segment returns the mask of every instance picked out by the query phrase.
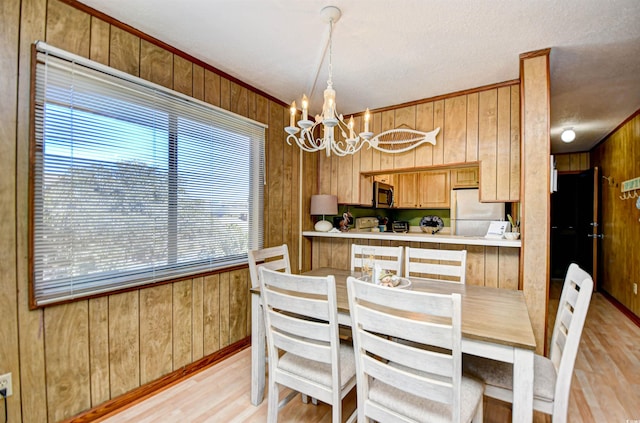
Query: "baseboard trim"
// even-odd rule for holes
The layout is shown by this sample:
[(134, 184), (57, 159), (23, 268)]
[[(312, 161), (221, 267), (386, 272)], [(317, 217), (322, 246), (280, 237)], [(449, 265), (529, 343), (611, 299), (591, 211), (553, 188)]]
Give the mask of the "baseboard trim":
[(617, 308), (637, 326), (640, 327), (640, 318), (629, 309), (610, 294), (604, 290), (600, 289), (599, 291), (605, 298)]
[(250, 337), (247, 337), (218, 351), (200, 359), (161, 378), (139, 387), (118, 397), (101, 404), (89, 410), (64, 421), (64, 423), (80, 423), (95, 422), (107, 417), (112, 414), (123, 410), (130, 407), (139, 402), (172, 386), (179, 382), (200, 372), (250, 346)]

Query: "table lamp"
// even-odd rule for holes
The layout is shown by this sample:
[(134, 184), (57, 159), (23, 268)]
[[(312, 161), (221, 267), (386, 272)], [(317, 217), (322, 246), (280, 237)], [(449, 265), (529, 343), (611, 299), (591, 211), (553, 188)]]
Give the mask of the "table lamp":
[(333, 224), (331, 222), (324, 220), (324, 215), (335, 215), (338, 213), (337, 200), (337, 196), (333, 195), (311, 195), (310, 214), (313, 215), (322, 215), (322, 220), (319, 220), (315, 225), (315, 230), (319, 232), (328, 232), (333, 228)]

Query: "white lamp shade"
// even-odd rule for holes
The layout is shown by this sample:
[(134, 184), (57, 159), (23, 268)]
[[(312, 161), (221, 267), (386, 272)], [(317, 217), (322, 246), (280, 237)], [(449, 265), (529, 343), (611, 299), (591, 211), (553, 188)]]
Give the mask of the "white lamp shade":
[(321, 232), (326, 232), (331, 230), (333, 226), (330, 221), (324, 221), (324, 215), (335, 215), (338, 213), (337, 196), (333, 195), (312, 195), (311, 199), (310, 210), (310, 215), (322, 215), (323, 219), (318, 221), (315, 225), (315, 230)]
[(310, 214), (313, 215), (336, 215), (338, 212), (337, 200), (337, 196), (333, 195), (311, 195)]

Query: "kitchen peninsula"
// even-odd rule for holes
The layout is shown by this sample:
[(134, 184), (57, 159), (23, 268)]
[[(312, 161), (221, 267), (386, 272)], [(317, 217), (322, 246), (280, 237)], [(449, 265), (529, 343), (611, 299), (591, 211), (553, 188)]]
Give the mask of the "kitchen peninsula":
[(384, 245), (395, 246), (399, 245), (422, 248), (467, 250), (467, 284), (496, 287), (508, 289), (519, 289), (520, 255), (521, 240), (492, 239), (481, 237), (470, 237), (442, 234), (433, 235), (421, 232), (398, 233), (390, 232), (362, 232), (358, 231), (338, 232), (326, 232), (306, 231), (301, 234), (312, 241), (312, 268), (330, 267), (348, 270), (350, 266), (350, 253), (352, 244)]

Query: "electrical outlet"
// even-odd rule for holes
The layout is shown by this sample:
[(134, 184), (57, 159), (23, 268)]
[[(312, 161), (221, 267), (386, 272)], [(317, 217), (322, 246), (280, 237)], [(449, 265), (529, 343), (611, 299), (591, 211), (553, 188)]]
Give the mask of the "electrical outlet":
[(637, 295), (638, 293), (638, 285), (637, 283), (633, 283), (633, 291), (634, 295)]
[(6, 373), (8, 374), (0, 375), (0, 389), (6, 389), (6, 395), (7, 397), (12, 395), (12, 374), (10, 373)]

